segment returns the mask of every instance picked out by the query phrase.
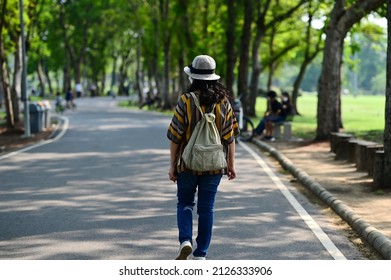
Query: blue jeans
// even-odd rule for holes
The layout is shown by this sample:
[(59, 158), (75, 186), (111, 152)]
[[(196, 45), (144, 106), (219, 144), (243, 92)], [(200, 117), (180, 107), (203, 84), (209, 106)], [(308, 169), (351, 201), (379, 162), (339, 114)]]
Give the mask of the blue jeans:
[(272, 123), (283, 122), (285, 119), (285, 117), (279, 116), (268, 116), (263, 118), (255, 129), (256, 130), (254, 130), (256, 134), (261, 135), (263, 132), (265, 128), (266, 124), (266, 122), (272, 121), (270, 122), (274, 122)]
[(178, 199), (177, 208), (177, 221), (179, 233), (179, 242), (190, 241), (192, 244), (193, 224), (193, 209), (195, 205), (195, 194), (198, 188), (197, 210), (198, 218), (198, 234), (196, 239), (197, 247), (193, 254), (196, 257), (205, 257), (211, 241), (214, 218), (214, 204), (218, 186), (220, 183), (222, 175), (194, 175), (190, 173), (182, 172), (178, 174), (177, 181), (177, 195)]

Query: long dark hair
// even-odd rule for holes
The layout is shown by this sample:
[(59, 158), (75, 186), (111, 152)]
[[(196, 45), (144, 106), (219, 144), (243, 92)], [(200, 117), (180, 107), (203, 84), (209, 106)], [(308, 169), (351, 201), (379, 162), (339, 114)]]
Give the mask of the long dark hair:
[(200, 101), (201, 104), (204, 105), (209, 106), (222, 100), (225, 98), (229, 98), (227, 88), (222, 84), (216, 80), (198, 80), (194, 79), (192, 83), (187, 90), (187, 92), (194, 92), (198, 94)]

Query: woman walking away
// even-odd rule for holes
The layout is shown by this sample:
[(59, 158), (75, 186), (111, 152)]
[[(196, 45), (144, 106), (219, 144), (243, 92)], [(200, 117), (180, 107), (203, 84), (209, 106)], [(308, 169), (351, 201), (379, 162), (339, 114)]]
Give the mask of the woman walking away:
[[(167, 132), (167, 136), (170, 141), (170, 160), (169, 179), (177, 184), (177, 222), (179, 233), (180, 248), (176, 260), (186, 260), (192, 252), (194, 259), (205, 260), (211, 240), (214, 217), (214, 206), (217, 190), (223, 175), (227, 174), (229, 181), (236, 177), (234, 157), (235, 151), (235, 138), (239, 133), (238, 125), (231, 107), (225, 86), (218, 82), (221, 77), (215, 74), (216, 63), (212, 57), (205, 55), (196, 56), (191, 65), (183, 69), (188, 76), (191, 84), (186, 93), (182, 94), (176, 106), (175, 112)], [(196, 171), (187, 168), (181, 157), (197, 123), (202, 117), (191, 93), (194, 93), (199, 102), (204, 113), (214, 113), (215, 121), (223, 147), (228, 167), (218, 170)], [(197, 192), (198, 233), (197, 233), (195, 250), (193, 252), (193, 209), (196, 201), (195, 196)]]

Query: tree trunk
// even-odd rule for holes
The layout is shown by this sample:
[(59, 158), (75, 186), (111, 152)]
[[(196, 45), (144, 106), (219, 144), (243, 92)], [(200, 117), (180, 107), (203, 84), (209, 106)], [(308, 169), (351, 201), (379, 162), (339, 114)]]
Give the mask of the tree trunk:
[[(256, 98), (258, 95), (258, 89), (259, 79), (261, 72), (261, 66), (259, 50), (261, 45), (262, 38), (264, 37), (264, 31), (265, 33), (264, 27), (258, 26), (255, 37), (253, 42), (252, 51), (252, 71), (250, 87), (249, 100), (248, 104), (249, 104), (246, 109), (246, 113), (251, 116), (255, 116), (255, 106)], [(255, 104), (251, 107), (250, 104)]]
[(71, 89), (71, 65), (73, 64), (74, 60), (74, 53), (67, 34), (66, 21), (65, 9), (63, 4), (61, 4), (59, 17), (60, 25), (64, 35), (64, 43), (66, 51), (65, 52), (66, 59), (65, 60), (64, 70), (63, 91), (64, 93)]
[(3, 42), (0, 35), (0, 56), (1, 76), (4, 93), (5, 97), (6, 113), (6, 124), (8, 128), (14, 128), (16, 123), (15, 122), (15, 117), (13, 109), (12, 98), (11, 89), (8, 77), (9, 77), (8, 73), (8, 69), (4, 55), (4, 49)]
[(100, 94), (105, 95), (105, 92), (104, 92), (106, 85), (106, 72), (104, 68), (102, 68), (101, 72), (101, 76), (100, 78), (96, 77), (96, 80), (99, 81), (100, 79), (101, 83), (100, 81), (101, 86), (97, 89), (99, 93)]
[(391, 0), (387, 0), (387, 8), (388, 30), (388, 36), (387, 59), (387, 65), (386, 94), (385, 117), (384, 142), (384, 164), (383, 169), (384, 173), (383, 180), (383, 186), (391, 188)]
[(227, 0), (228, 12), (227, 24), (226, 33), (226, 62), (227, 60), (226, 67), (226, 86), (231, 97), (233, 98), (235, 97), (233, 89), (235, 78), (234, 70), (236, 61), (235, 42), (235, 32), (236, 14), (235, 12), (236, 8), (235, 4), (235, 0)]
[(63, 90), (62, 88), (63, 93), (65, 93), (69, 90), (71, 89), (71, 75), (70, 71), (71, 67), (70, 66), (70, 62), (67, 58), (63, 69)]
[(245, 108), (246, 112), (249, 116), (255, 116), (255, 109), (256, 99), (258, 95), (258, 91), (259, 79), (262, 69), (260, 58), (260, 51), (261, 44), (266, 32), (267, 27), (265, 25), (265, 16), (271, 4), (271, 0), (268, 0), (261, 4), (258, 0), (256, 9), (258, 13), (256, 20), (256, 34), (252, 46), (252, 71), (250, 85), (250, 96), (247, 108)]
[[(152, 74), (155, 81), (156, 86), (158, 95), (161, 96), (161, 81), (159, 73), (159, 48), (160, 44), (159, 35), (159, 27), (158, 10), (157, 2), (154, 7), (153, 14), (153, 21), (152, 19), (154, 30), (154, 42), (152, 54), (152, 62), (150, 63), (152, 66)], [(141, 35), (141, 30), (140, 33)]]
[[(178, 59), (179, 75), (178, 79), (179, 91), (184, 92), (188, 84), (188, 80), (186, 75), (183, 70), (187, 62), (189, 52), (193, 47), (193, 41), (191, 35), (191, 31), (190, 24), (191, 26), (188, 10), (188, 0), (181, 0), (177, 3), (180, 5), (181, 11), (182, 31), (179, 35), (179, 41), (181, 45), (178, 54)], [(174, 95), (171, 101), (174, 104), (176, 104), (178, 96)]]
[(127, 70), (129, 66), (130, 62), (130, 57), (131, 49), (125, 49), (125, 45), (123, 48), (123, 51), (121, 59), (121, 63), (119, 71), (119, 80), (118, 91), (118, 95), (122, 95), (125, 94), (125, 82), (128, 76), (127, 74)]
[[(253, 67), (252, 71), (250, 89), (250, 97), (248, 105), (246, 109), (247, 114), (251, 116), (255, 116), (255, 109), (256, 99), (258, 95), (259, 83), (259, 77), (262, 71), (262, 67), (259, 56), (259, 52), (262, 41), (267, 30), (271, 28), (275, 28), (276, 24), (291, 16), (302, 5), (308, 1), (304, 0), (299, 1), (292, 7), (284, 13), (275, 16), (271, 21), (266, 24), (266, 16), (269, 10), (271, 10), (270, 6), (273, 2), (270, 0), (265, 0), (261, 5), (259, 1), (257, 3), (258, 16), (256, 21), (257, 29), (257, 33), (253, 43), (252, 57)], [(277, 2), (275, 7), (279, 7), (279, 3)], [(274, 67), (271, 67), (272, 72)], [(269, 78), (273, 77), (271, 75)]]
[[(185, 55), (184, 48), (183, 48), (179, 51), (178, 64), (179, 69), (178, 84), (179, 90), (180, 92), (184, 92), (186, 88), (187, 83), (186, 80), (186, 76), (183, 70), (185, 66), (185, 62), (184, 59)], [(175, 97), (174, 99), (176, 99)], [(174, 103), (174, 100), (173, 101)]]
[(339, 107), (341, 87), (341, 70), (343, 46), (343, 42), (345, 35), (341, 30), (337, 31), (336, 21), (330, 21), (328, 28), (326, 32), (327, 36), (325, 43), (324, 56), (322, 66), (322, 71), (318, 83), (318, 96), (317, 119), (317, 140), (328, 139), (331, 132), (338, 132), (341, 117), (340, 114)]
[[(170, 53), (171, 37), (171, 33), (168, 27), (169, 26), (165, 26), (163, 33), (163, 37), (164, 71), (164, 75), (162, 100), (163, 102), (163, 109), (170, 109), (171, 105), (169, 96), (170, 80)], [(163, 23), (168, 24), (169, 22), (169, 0), (161, 0), (161, 4), (160, 8), (161, 14), (161, 19)]]
[(300, 115), (300, 112), (298, 111), (297, 104), (297, 99), (299, 95), (299, 91), (300, 87), (305, 75), (306, 69), (308, 66), (310, 62), (311, 61), (304, 60), (300, 67), (299, 73), (294, 82), (292, 93), (292, 98), (291, 96), (292, 102), (292, 114), (296, 115)]
[(49, 90), (49, 94), (54, 94), (54, 92), (51, 78), (49, 72), (49, 70), (46, 64), (47, 63), (45, 63), (43, 68), (45, 76), (45, 79), (47, 82)]
[(112, 65), (111, 80), (110, 87), (110, 91), (112, 95), (113, 93), (113, 88), (116, 82), (116, 75), (117, 62), (118, 58), (115, 54), (114, 50), (113, 49), (112, 60), (113, 58)]
[[(276, 33), (276, 28), (274, 25), (271, 29), (270, 35), (269, 48), (268, 47), (269, 51), (270, 62), (268, 66), (269, 70), (267, 81), (267, 91), (271, 90), (272, 89), (273, 81), (273, 77), (276, 67), (277, 62), (276, 64), (274, 57), (275, 59), (276, 56), (274, 48), (274, 40)], [(257, 84), (258, 86), (258, 81)]]
[(141, 59), (142, 51), (141, 47), (142, 43), (142, 37), (140, 36), (138, 36), (136, 40), (137, 40), (136, 51), (136, 73), (135, 71), (136, 79), (136, 84), (135, 88), (136, 90), (138, 95), (139, 105), (141, 105), (143, 101), (143, 93), (142, 74), (142, 68)]
[(13, 79), (11, 89), (11, 96), (12, 100), (13, 112), (16, 124), (20, 121), (19, 113), (20, 115), (19, 101), (21, 97), (22, 87), (22, 71), (23, 67), (22, 62), (22, 44), (21, 35), (19, 32), (14, 39), (15, 44), (14, 63), (14, 68)]
[(340, 106), (341, 78), (341, 69), (344, 39), (347, 33), (355, 23), (359, 22), (365, 15), (382, 5), (385, 0), (360, 0), (346, 10), (345, 7), (346, 0), (336, 0), (330, 16), (329, 24), (326, 30), (326, 39), (321, 72), (318, 83), (317, 133), (316, 140), (328, 139), (331, 132), (337, 132), (342, 125)]
[(7, 4), (7, 0), (3, 0), (1, 3), (0, 9), (0, 71), (0, 77), (5, 101), (6, 113), (6, 126), (9, 128), (15, 128), (15, 121), (12, 102), (10, 85), (8, 77), (9, 77), (8, 72), (7, 62), (5, 54), (3, 39), (3, 29), (5, 22), (5, 16)]
[(73, 66), (74, 66), (74, 74), (75, 84), (81, 83), (81, 78), (82, 74), (81, 70), (81, 66), (82, 60), (81, 62), (81, 57), (79, 57), (79, 58), (75, 60), (75, 62)]
[(41, 58), (37, 63), (37, 72), (40, 88), (40, 95), (43, 99), (44, 98), (46, 94), (45, 91), (45, 85), (46, 81), (45, 80), (45, 74), (43, 70), (42, 62)]
[(238, 85), (238, 93), (237, 91), (238, 96), (241, 95), (243, 108), (245, 114), (247, 114), (246, 109), (248, 103), (247, 98), (248, 91), (247, 89), (248, 71), (249, 59), (249, 55), (251, 36), (251, 29), (253, 10), (253, 0), (245, 0), (244, 3), (245, 7), (244, 8), (245, 15), (244, 17), (244, 21), (241, 38), (240, 60), (239, 62)]
[[(75, 84), (79, 84), (83, 85), (82, 80), (82, 71), (83, 63), (85, 67), (87, 67), (85, 59), (87, 59), (88, 32), (88, 28), (86, 26), (83, 33), (83, 43), (78, 52), (76, 56), (74, 56), (74, 72)], [(83, 92), (80, 93), (81, 95), (86, 94), (88, 94), (87, 81), (84, 83)], [(72, 53), (75, 54), (75, 52), (74, 48), (70, 48), (71, 51), (72, 49)]]
[(292, 94), (292, 113), (295, 115), (300, 115), (297, 105), (297, 100), (299, 95), (299, 91), (300, 87), (305, 75), (306, 69), (321, 50), (322, 32), (318, 32), (318, 40), (316, 44), (315, 48), (313, 52), (310, 51), (310, 49), (313, 44), (311, 39), (312, 37), (312, 24), (313, 20), (312, 7), (312, 3), (310, 0), (308, 11), (308, 21), (306, 33), (305, 48), (304, 59), (300, 67), (299, 73), (294, 82)]
[(171, 108), (171, 104), (169, 96), (170, 80), (170, 40), (166, 39), (164, 43), (163, 50), (164, 48), (164, 80), (163, 99), (163, 109), (167, 109)]

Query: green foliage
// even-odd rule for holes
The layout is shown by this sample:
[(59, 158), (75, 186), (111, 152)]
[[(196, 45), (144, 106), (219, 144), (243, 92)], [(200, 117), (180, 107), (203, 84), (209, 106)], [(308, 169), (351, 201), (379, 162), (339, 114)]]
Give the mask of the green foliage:
[(6, 113), (4, 111), (0, 110), (0, 126), (6, 125), (5, 124), (6, 122), (5, 117), (6, 119)]
[[(35, 75), (40, 64), (58, 83), (62, 82), (64, 69), (69, 66), (72, 81), (79, 70), (84, 81), (106, 81), (113, 71), (117, 74), (119, 66), (124, 62), (124, 71), (129, 81), (134, 82), (137, 55), (136, 50), (140, 42), (142, 49), (140, 57), (144, 82), (155, 79), (160, 79), (160, 84), (165, 73), (164, 64), (165, 51), (169, 56), (169, 71), (170, 83), (179, 83), (180, 63), (188, 64), (197, 54), (206, 53), (215, 57), (219, 73), (224, 81), (227, 62), (225, 46), (226, 42), (228, 2), (223, 0), (203, 1), (167, 0), (55, 0), (48, 1), (24, 0), (28, 55), (28, 72), (31, 76)], [(314, 52), (317, 41), (323, 31), (313, 24), (310, 30), (309, 45), (306, 41), (306, 30), (310, 14), (316, 22), (326, 21), (335, 0), (308, 1), (285, 20), (278, 19), (281, 15), (299, 3), (299, 0), (270, 1), (270, 7), (266, 14), (265, 24), (269, 26), (264, 36), (259, 53), (261, 68), (260, 86), (265, 87), (267, 83), (267, 70), (273, 69), (273, 86), (291, 88), (308, 46), (310, 52)], [(362, 23), (353, 29), (351, 38), (357, 38), (346, 51), (345, 64), (349, 69), (344, 80), (344, 87), (353, 92), (351, 81), (352, 70), (358, 73), (360, 90), (368, 92), (372, 91), (383, 92), (378, 83), (383, 84), (385, 70), (384, 63), (385, 45), (384, 30), (372, 24)], [(20, 33), (18, 0), (8, 0), (4, 34), (6, 56), (11, 57), (15, 52), (15, 44)], [(235, 1), (235, 41), (234, 48), (237, 56), (240, 51), (240, 39), (243, 22), (245, 1)], [(315, 90), (322, 58), (317, 58), (309, 68), (302, 86), (307, 90)], [(254, 22), (252, 26), (252, 39), (258, 30), (255, 21), (260, 7), (261, 13), (269, 1), (259, 0), (254, 7)], [(178, 85), (174, 84), (168, 87), (172, 94), (177, 94)], [(237, 74), (239, 62), (237, 60), (233, 70)], [(164, 50), (165, 43), (169, 44), (168, 50)], [(354, 53), (363, 54), (353, 58)], [(156, 69), (157, 77), (152, 77)], [(189, 26), (184, 25), (187, 19)]]
[[(355, 97), (350, 95), (348, 96), (342, 96), (342, 119), (345, 131), (354, 134), (357, 138), (375, 141), (376, 142), (382, 143), (383, 139), (383, 134), (385, 122), (384, 110), (385, 106), (385, 96), (361, 96)], [(302, 115), (294, 117), (292, 128), (294, 136), (309, 139), (315, 138), (317, 123), (316, 115), (317, 113), (317, 96), (314, 94), (303, 94), (298, 101), (298, 108)], [(266, 109), (266, 98), (258, 98), (256, 107), (258, 118), (253, 118), (254, 124), (258, 124), (259, 121)]]
[(18, 0), (8, 0), (7, 2), (6, 11), (4, 15), (4, 26), (3, 30), (2, 39), (4, 43), (5, 55), (8, 56), (12, 54), (15, 50), (16, 45), (14, 40), (19, 36), (20, 32), (19, 7)]
[[(357, 93), (357, 89), (354, 88), (353, 79), (354, 75), (356, 75), (358, 84), (358, 88), (362, 92), (373, 94), (383, 94), (385, 91), (386, 48), (387, 48), (385, 35), (383, 29), (383, 33), (357, 33), (352, 36), (350, 46), (354, 45), (356, 47), (347, 47), (345, 53), (345, 63), (348, 70), (345, 73), (344, 87), (349, 89), (353, 93)], [(379, 32), (378, 28), (375, 29)]]

